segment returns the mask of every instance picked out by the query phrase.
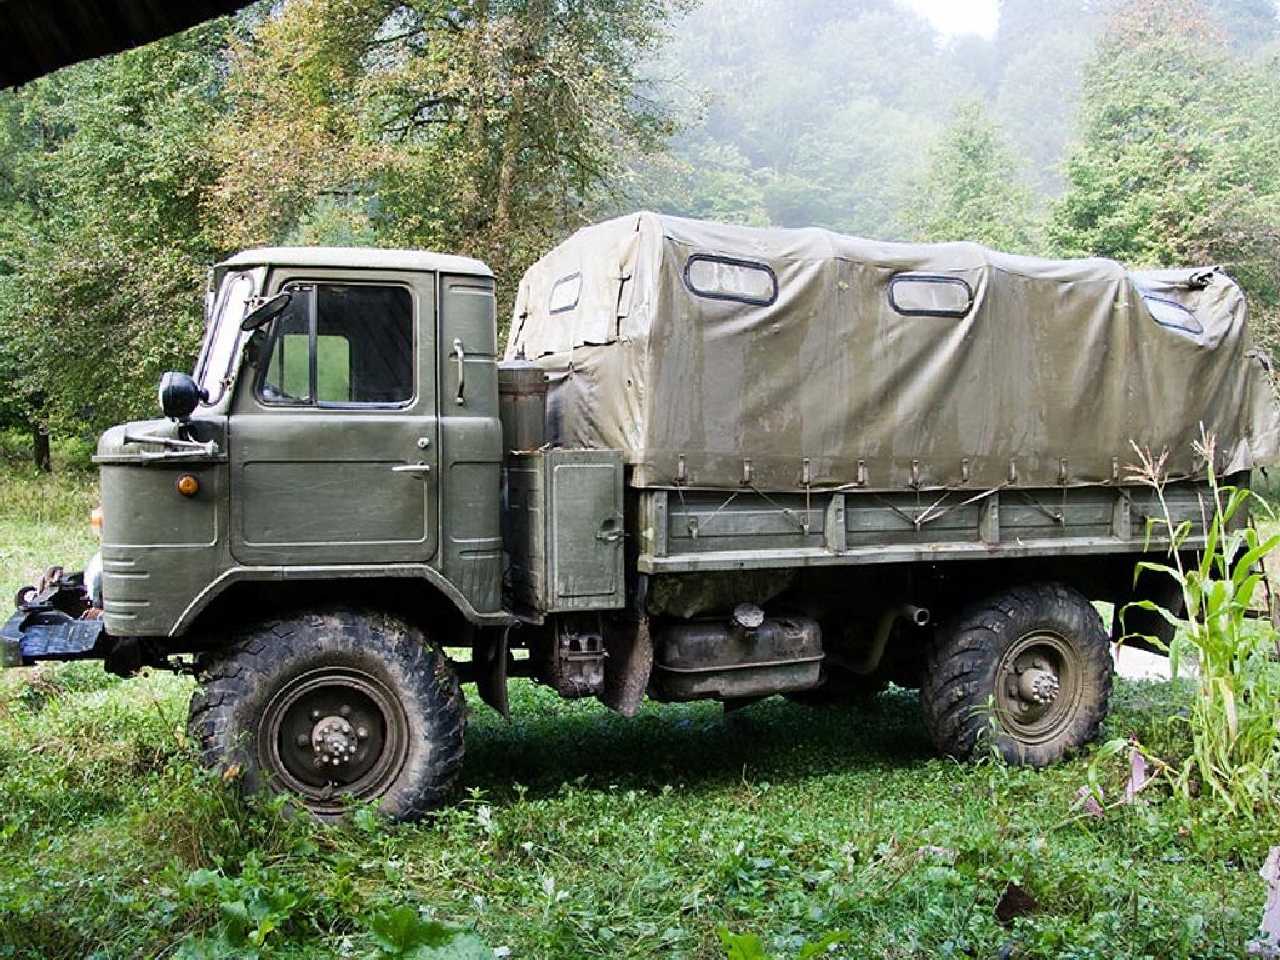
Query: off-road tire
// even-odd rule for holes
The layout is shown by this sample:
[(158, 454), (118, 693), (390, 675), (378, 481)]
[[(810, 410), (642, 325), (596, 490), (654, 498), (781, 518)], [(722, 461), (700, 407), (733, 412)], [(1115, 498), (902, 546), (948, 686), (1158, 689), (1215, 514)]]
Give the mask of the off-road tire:
[[(189, 729), (206, 765), (240, 777), (246, 794), (266, 789), (285, 794), (320, 820), (339, 820), (353, 802), (374, 802), (382, 813), (395, 820), (413, 820), (445, 800), (463, 760), (466, 710), (456, 675), (442, 652), (415, 627), (384, 613), (347, 609), (306, 613), (249, 627), (226, 647), (202, 658), (197, 675), (203, 684), (190, 701)], [(332, 775), (318, 764), (321, 756), (340, 768)]]
[[(928, 652), (920, 694), (926, 726), (937, 748), (949, 755), (965, 761), (993, 747), (1011, 764), (1041, 767), (1060, 759), (1093, 739), (1106, 715), (1112, 685), (1113, 666), (1107, 634), (1096, 611), (1082, 594), (1061, 584), (1036, 584), (1009, 589), (968, 607), (940, 633)], [(1046, 674), (1056, 674), (1057, 692), (1046, 704), (1043, 700)]]

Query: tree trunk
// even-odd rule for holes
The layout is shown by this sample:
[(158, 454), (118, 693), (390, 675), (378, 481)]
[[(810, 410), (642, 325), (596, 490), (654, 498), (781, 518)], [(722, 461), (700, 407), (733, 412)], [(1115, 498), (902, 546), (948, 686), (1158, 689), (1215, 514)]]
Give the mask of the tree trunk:
[(34, 419), (31, 424), (33, 447), (33, 462), (37, 470), (46, 473), (52, 473), (52, 466), (49, 430), (47, 424)]
[(511, 91), (507, 112), (494, 206), (494, 231), (499, 248), (505, 252), (511, 249), (514, 218), (515, 197), (520, 155), (524, 147), (525, 135), (524, 131), (527, 88), (535, 71), (544, 65), (542, 61), (543, 34), (545, 29), (545, 12), (542, 0), (530, 0), (524, 17), (522, 49), (515, 51), (516, 59), (510, 78)]
[(494, 230), (498, 245), (504, 250), (510, 247), (513, 222), (514, 197), (519, 155), (522, 146), (524, 97), (522, 89), (517, 89), (511, 96), (501, 157), (495, 201)]
[[(488, 215), (489, 204), (484, 198), (482, 179), (487, 148), (487, 130), (486, 111), (490, 94), (489, 87), (488, 41), (489, 19), (488, 0), (480, 0), (475, 4), (471, 43), (468, 109), (466, 128), (466, 143), (469, 154), (469, 166), (466, 176), (466, 184), (462, 194), (463, 221), (466, 225), (465, 242), (468, 246), (477, 240), (472, 234), (478, 233)], [(465, 253), (476, 254), (477, 250), (469, 249)]]

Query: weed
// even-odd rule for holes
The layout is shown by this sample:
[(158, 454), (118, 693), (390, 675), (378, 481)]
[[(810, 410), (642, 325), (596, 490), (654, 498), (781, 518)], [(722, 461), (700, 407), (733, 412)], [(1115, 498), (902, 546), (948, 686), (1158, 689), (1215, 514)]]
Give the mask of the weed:
[[(726, 960), (769, 960), (769, 955), (765, 950), (759, 938), (753, 934), (734, 934), (724, 927), (719, 927), (717, 931), (717, 936), (724, 947)], [(840, 931), (831, 931), (814, 941), (801, 944), (795, 956), (797, 960), (809, 960), (831, 954), (837, 946), (848, 941), (850, 936)]]
[(369, 923), (369, 929), (377, 951), (378, 960), (401, 958), (408, 960), (492, 960), (494, 953), (478, 938), (463, 927), (423, 918), (417, 910), (407, 905), (401, 905), (374, 913)]
[[(1196, 450), (1208, 465), (1212, 502), (1204, 506), (1205, 548), (1193, 564), (1186, 561), (1181, 550), (1191, 531), (1191, 523), (1174, 524), (1164, 494), (1163, 459), (1142, 451), (1137, 477), (1155, 490), (1172, 544), (1168, 563), (1143, 562), (1138, 568), (1174, 578), (1181, 590), (1183, 609), (1181, 617), (1146, 600), (1133, 605), (1159, 614), (1177, 628), (1167, 650), (1175, 677), (1185, 661), (1193, 661), (1197, 673), (1183, 714), (1176, 716), (1190, 731), (1190, 746), (1185, 756), (1157, 762), (1157, 770), (1165, 774), (1183, 800), (1213, 800), (1229, 815), (1251, 817), (1280, 814), (1273, 787), (1280, 778), (1280, 665), (1274, 660), (1278, 636), (1269, 624), (1250, 615), (1250, 603), (1262, 579), (1261, 559), (1280, 545), (1280, 536), (1261, 537), (1256, 526), (1242, 522), (1250, 506), (1270, 517), (1270, 506), (1248, 490), (1220, 486), (1211, 465), (1216, 462), (1213, 438), (1203, 437)], [(1121, 752), (1115, 741), (1104, 748), (1103, 756)]]

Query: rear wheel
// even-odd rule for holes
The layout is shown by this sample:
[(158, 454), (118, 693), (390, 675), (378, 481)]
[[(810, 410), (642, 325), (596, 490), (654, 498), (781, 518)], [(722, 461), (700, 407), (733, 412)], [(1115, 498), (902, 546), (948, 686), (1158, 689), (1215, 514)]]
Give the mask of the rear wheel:
[(966, 760), (988, 742), (1010, 763), (1040, 767), (1053, 762), (1093, 739), (1106, 713), (1111, 690), (1113, 666), (1106, 632), (1096, 611), (1079, 592), (1059, 584), (1040, 584), (1009, 589), (971, 607), (944, 630), (929, 651), (921, 693), (925, 720), (935, 744), (947, 754)]
[(414, 819), (444, 800), (462, 762), (465, 706), (456, 677), (444, 656), (415, 628), (382, 613), (337, 609), (258, 626), (200, 664), (204, 686), (192, 699), (189, 725), (208, 765), (240, 772), (246, 792), (266, 788), (289, 795), (319, 819), (339, 818), (353, 801), (376, 803), (382, 812), (398, 820)]

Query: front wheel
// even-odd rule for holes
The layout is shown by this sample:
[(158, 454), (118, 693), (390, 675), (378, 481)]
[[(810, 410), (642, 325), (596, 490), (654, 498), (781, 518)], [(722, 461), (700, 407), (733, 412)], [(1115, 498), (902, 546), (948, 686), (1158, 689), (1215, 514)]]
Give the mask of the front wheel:
[(1055, 761), (1093, 739), (1106, 714), (1112, 683), (1113, 664), (1102, 620), (1085, 597), (1060, 583), (1016, 587), (993, 596), (965, 610), (936, 640), (927, 657), (921, 699), (927, 727), (938, 749), (960, 759), (968, 759), (988, 743), (1010, 763), (1040, 767)]
[(374, 802), (383, 813), (397, 820), (413, 820), (444, 800), (462, 762), (465, 705), (454, 673), (442, 653), (415, 628), (383, 613), (346, 610), (307, 614), (257, 627), (201, 663), (203, 686), (192, 699), (189, 726), (207, 765), (238, 771), (247, 792), (266, 788), (288, 795), (320, 819), (339, 819), (352, 802)]

